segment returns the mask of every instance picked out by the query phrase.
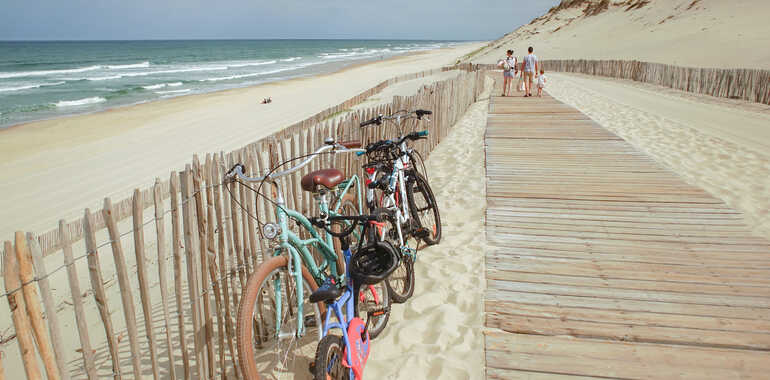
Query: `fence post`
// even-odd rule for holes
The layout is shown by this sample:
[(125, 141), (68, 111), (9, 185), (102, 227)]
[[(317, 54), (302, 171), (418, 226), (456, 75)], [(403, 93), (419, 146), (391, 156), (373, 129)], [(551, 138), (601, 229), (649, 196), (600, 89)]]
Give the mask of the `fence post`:
[(172, 227), (172, 250), (174, 273), (174, 283), (177, 318), (178, 322), (180, 350), (182, 351), (183, 367), (183, 378), (187, 380), (191, 378), (191, 375), (184, 317), (184, 306), (182, 298), (183, 289), (182, 284), (181, 251), (183, 239), (179, 219), (179, 196), (180, 192), (179, 177), (175, 171), (171, 171), (169, 183), (170, 203)]
[(94, 292), (94, 299), (100, 314), (105, 330), (105, 334), (110, 352), (114, 376), (116, 380), (122, 379), (118, 349), (111, 319), (111, 314), (107, 302), (103, 276), (101, 270), (93, 226), (93, 221), (90, 209), (86, 209), (84, 213), (83, 224), (83, 231), (85, 239), (86, 251), (89, 269), (89, 275), (92, 288)]
[(159, 377), (159, 370), (157, 361), (156, 344), (154, 334), (154, 327), (147, 275), (144, 236), (144, 226), (143, 215), (144, 203), (142, 193), (139, 189), (135, 189), (132, 203), (134, 247), (139, 285), (140, 296), (145, 323), (145, 333), (149, 347), (149, 353), (153, 376), (157, 380)]
[(19, 276), (19, 270), (16, 256), (12, 243), (7, 240), (4, 244), (4, 254), (3, 260), (5, 289), (7, 293), (7, 297), (15, 329), (26, 376), (28, 380), (38, 380), (42, 378), (41, 373), (38, 367), (34, 349), (34, 343), (30, 324), (25, 308), (25, 303), (20, 288), (21, 284)]
[(64, 260), (67, 271), (74, 311), (80, 340), (84, 366), (87, 375), (90, 380), (96, 379), (97, 377), (94, 359), (94, 353), (91, 348), (89, 335), (83, 307), (82, 298), (76, 266), (75, 266), (71, 247), (68, 236), (66, 234), (66, 220), (59, 220), (59, 229)]
[(129, 343), (134, 374), (136, 378), (141, 378), (141, 353), (138, 342), (138, 333), (136, 325), (136, 317), (131, 287), (124, 255), (121, 242), (121, 236), (118, 229), (117, 224), (113, 216), (112, 204), (110, 198), (105, 198), (102, 214), (109, 233), (120, 290), (129, 338)]
[[(62, 347), (62, 340), (59, 322), (56, 313), (56, 306), (53, 300), (46, 270), (40, 246), (33, 234), (27, 233), (27, 242), (31, 255), (32, 261), (38, 281), (38, 284), (46, 311), (46, 316), (48, 320), (48, 328), (55, 356), (55, 361), (61, 378), (65, 380), (70, 380), (69, 373), (66, 368), (67, 358)], [(66, 236), (61, 238), (66, 239)]]
[(194, 246), (195, 242), (193, 234), (194, 222), (192, 212), (193, 212), (192, 197), (192, 173), (191, 166), (188, 164), (181, 176), (182, 201), (181, 205), (183, 214), (185, 253), (187, 265), (188, 291), (192, 308), (193, 332), (195, 352), (195, 358), (198, 378), (204, 378), (206, 373), (205, 358), (201, 334), (204, 333), (200, 319), (200, 315), (199, 294), (195, 266)]
[(17, 231), (15, 234), (15, 249), (21, 283), (27, 311), (30, 318), (31, 324), (48, 379), (57, 380), (60, 378), (59, 370), (56, 364), (55, 355), (49, 342), (49, 338), (43, 323), (41, 307), (36, 289), (32, 283), (35, 282), (35, 276), (31, 260), (31, 255), (23, 232)]
[(155, 216), (155, 222), (157, 238), (157, 251), (159, 278), (159, 283), (161, 294), (162, 310), (165, 330), (166, 342), (169, 363), (168, 368), (170, 380), (176, 380), (174, 360), (174, 352), (175, 348), (171, 342), (171, 334), (168, 301), (168, 289), (166, 263), (166, 243), (164, 217), (164, 206), (161, 191), (162, 191), (160, 178), (157, 178), (153, 187), (153, 196)]

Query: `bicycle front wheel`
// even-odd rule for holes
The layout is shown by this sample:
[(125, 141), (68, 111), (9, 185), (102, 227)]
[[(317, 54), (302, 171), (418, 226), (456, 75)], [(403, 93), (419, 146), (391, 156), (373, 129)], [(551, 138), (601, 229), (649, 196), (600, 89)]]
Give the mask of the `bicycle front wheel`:
[(298, 316), (297, 285), (294, 277), (289, 271), (287, 256), (276, 256), (261, 264), (250, 277), (244, 289), (237, 316), (237, 348), (240, 365), (245, 379), (258, 380), (261, 376), (272, 379), (291, 378), (296, 373), (306, 372), (314, 360), (316, 343), (321, 339), (322, 311), (317, 304), (310, 303), (309, 296), (317, 287), (312, 277), (306, 268), (302, 267), (303, 283), (303, 317), (305, 331), (303, 336), (297, 337)]
[(345, 353), (345, 346), (342, 337), (330, 334), (326, 336), (319, 342), (315, 358), (315, 362), (313, 368), (313, 380), (349, 380), (349, 369), (343, 365), (343, 360)]

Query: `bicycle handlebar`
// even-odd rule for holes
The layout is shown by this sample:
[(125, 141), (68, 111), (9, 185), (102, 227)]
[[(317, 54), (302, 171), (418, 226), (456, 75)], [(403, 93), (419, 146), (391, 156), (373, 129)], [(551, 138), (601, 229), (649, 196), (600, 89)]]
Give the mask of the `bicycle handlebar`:
[[(364, 154), (365, 150), (358, 148), (352, 148), (355, 146), (361, 146), (360, 142), (350, 141), (339, 143), (327, 144), (321, 147), (311, 154), (301, 163), (293, 167), (283, 171), (270, 174), (269, 179), (275, 179), (293, 173), (307, 165), (320, 154), (328, 150), (332, 150), (333, 153), (344, 153), (351, 152)], [(254, 177), (246, 176), (244, 172), (244, 166), (240, 163), (233, 166), (225, 175), (225, 179), (231, 179), (237, 177), (241, 180), (247, 182), (260, 182), (268, 179), (268, 176)]]
[(400, 111), (396, 113), (389, 116), (385, 116), (381, 114), (369, 120), (365, 121), (360, 124), (360, 127), (365, 127), (372, 124), (381, 125), (384, 120), (400, 120), (404, 119), (415, 118), (421, 120), (423, 116), (430, 115), (433, 113), (429, 110), (417, 109), (417, 110), (410, 112), (404, 114)]

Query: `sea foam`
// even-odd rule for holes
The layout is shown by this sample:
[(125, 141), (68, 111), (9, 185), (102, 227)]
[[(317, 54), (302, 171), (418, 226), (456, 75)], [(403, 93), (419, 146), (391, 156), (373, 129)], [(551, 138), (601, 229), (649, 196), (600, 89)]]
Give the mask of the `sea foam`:
[(151, 90), (158, 89), (166, 87), (175, 87), (183, 85), (183, 83), (181, 82), (174, 82), (170, 83), (163, 83), (154, 85), (142, 86), (144, 89)]
[(168, 94), (183, 93), (191, 91), (190, 89), (182, 89), (180, 90), (175, 90), (161, 91), (157, 91), (154, 93), (163, 95), (164, 94)]
[(255, 66), (259, 66), (263, 65), (274, 64), (278, 62), (274, 60), (269, 60), (271, 61), (257, 61), (253, 62), (233, 63), (228, 63), (227, 66), (231, 68), (244, 67)]
[(123, 69), (142, 68), (146, 68), (150, 66), (150, 62), (149, 61), (145, 61), (143, 62), (134, 64), (114, 65), (106, 65), (105, 68), (110, 69)]
[(54, 86), (63, 84), (66, 82), (57, 82), (53, 83), (47, 83), (37, 84), (22, 86), (14, 87), (0, 88), (0, 92), (5, 92), (18, 91), (43, 87), (50, 86)]
[(77, 100), (69, 101), (61, 101), (54, 103), (56, 107), (65, 107), (80, 106), (84, 105), (100, 103), (106, 101), (106, 99), (101, 97), (88, 97), (90, 98), (85, 98)]
[(95, 65), (93, 66), (84, 67), (72, 69), (50, 70), (33, 71), (15, 72), (0, 72), (0, 78), (12, 78), (33, 76), (54, 75), (58, 74), (77, 73), (85, 72), (89, 71), (98, 70), (103, 66)]

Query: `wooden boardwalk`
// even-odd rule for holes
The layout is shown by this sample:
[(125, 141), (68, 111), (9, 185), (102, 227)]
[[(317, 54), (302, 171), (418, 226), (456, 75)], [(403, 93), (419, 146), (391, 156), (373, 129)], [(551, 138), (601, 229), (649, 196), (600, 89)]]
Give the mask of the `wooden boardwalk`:
[(485, 338), (487, 379), (659, 378), (770, 379), (770, 245), (768, 241), (751, 235), (740, 214), (706, 192), (688, 184), (620, 138), (597, 125), (579, 111), (552, 98), (526, 98), (518, 97), (492, 97), (485, 140), (487, 176), (487, 238), (492, 247), (486, 253)]

